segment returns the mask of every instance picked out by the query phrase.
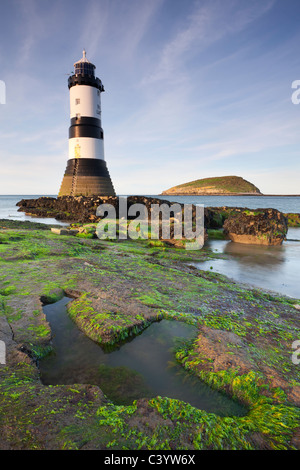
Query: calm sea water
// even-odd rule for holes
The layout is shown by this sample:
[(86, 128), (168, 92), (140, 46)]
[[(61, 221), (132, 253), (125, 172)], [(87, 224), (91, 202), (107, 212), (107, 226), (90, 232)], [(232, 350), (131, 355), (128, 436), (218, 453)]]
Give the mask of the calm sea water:
[(202, 204), (206, 207), (221, 207), (225, 206), (232, 207), (245, 207), (250, 209), (267, 208), (273, 208), (285, 213), (300, 213), (300, 196), (154, 196), (165, 200), (177, 202), (185, 204)]
[[(32, 221), (42, 223), (60, 225), (68, 225), (64, 223), (52, 218), (43, 219), (43, 218), (34, 217), (26, 216), (24, 212), (18, 212), (19, 207), (15, 205), (23, 199), (37, 199), (43, 195), (0, 195), (0, 219), (4, 219), (24, 221)], [(57, 197), (55, 196), (49, 196), (52, 197)]]
[[(225, 258), (196, 264), (200, 269), (213, 270), (232, 278), (237, 281), (292, 297), (300, 299), (300, 228), (289, 228), (287, 239), (280, 247), (268, 247), (249, 245), (235, 244), (231, 242), (221, 240), (209, 241), (208, 246), (216, 252), (226, 256)], [(246, 207), (251, 209), (262, 208), (274, 208), (286, 213), (300, 213), (300, 196), (194, 196), (151, 196), (156, 197), (174, 202), (199, 204), (203, 204), (207, 207), (218, 207), (222, 206), (237, 207)], [(15, 220), (32, 220), (38, 222), (50, 224), (63, 224), (53, 219), (42, 219), (29, 217), (22, 212), (18, 212), (17, 202), (24, 198), (38, 198), (40, 195), (28, 196), (18, 195), (20, 196), (0, 196), (0, 218)]]
[(211, 270), (218, 273), (223, 274), (237, 282), (246, 284), (258, 288), (294, 298), (300, 299), (300, 228), (291, 228), (288, 233), (288, 239), (280, 246), (262, 246), (238, 244), (223, 240), (211, 240), (206, 245), (215, 252), (225, 255), (225, 259), (216, 259), (195, 264), (200, 270)]

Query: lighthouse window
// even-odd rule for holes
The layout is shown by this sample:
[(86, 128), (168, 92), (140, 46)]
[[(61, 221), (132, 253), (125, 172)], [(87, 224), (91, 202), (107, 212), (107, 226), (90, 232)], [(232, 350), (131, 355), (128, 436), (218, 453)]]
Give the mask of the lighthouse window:
[(75, 102), (76, 105), (80, 104), (80, 99), (76, 99)]

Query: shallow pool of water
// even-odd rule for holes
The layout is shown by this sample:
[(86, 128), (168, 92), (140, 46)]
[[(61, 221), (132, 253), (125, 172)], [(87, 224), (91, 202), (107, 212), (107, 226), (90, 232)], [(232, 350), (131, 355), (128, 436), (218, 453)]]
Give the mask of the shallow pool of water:
[(41, 379), (44, 384), (64, 384), (87, 383), (99, 386), (107, 396), (116, 404), (131, 404), (135, 399), (162, 396), (179, 399), (201, 409), (223, 416), (240, 416), (246, 414), (246, 409), (221, 393), (213, 390), (183, 369), (175, 360), (172, 350), (180, 339), (193, 339), (196, 334), (196, 328), (181, 322), (164, 320), (152, 324), (141, 334), (110, 352), (106, 352), (97, 344), (89, 339), (80, 331), (69, 317), (66, 310), (66, 304), (72, 299), (64, 298), (58, 302), (45, 306), (44, 311), (51, 328), (53, 336), (53, 352), (39, 362)]
[(194, 264), (200, 269), (207, 270), (212, 270), (218, 273), (223, 274), (236, 281), (250, 285), (254, 287), (276, 292), (280, 294), (295, 298), (300, 298), (300, 228), (289, 229), (287, 240), (280, 246), (265, 246), (241, 244), (225, 240), (212, 240), (208, 242), (206, 246), (216, 253), (225, 254), (227, 259), (215, 259)]

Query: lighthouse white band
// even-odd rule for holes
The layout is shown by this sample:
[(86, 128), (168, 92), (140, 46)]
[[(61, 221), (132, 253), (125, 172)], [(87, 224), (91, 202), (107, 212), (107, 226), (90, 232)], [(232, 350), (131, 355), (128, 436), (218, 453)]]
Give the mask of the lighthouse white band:
[(96, 88), (91, 86), (85, 85), (77, 85), (70, 88), (70, 118), (83, 117), (93, 117), (101, 120), (101, 110), (100, 91)]
[(82, 137), (78, 138), (73, 138), (69, 139), (69, 159), (78, 158), (85, 158), (100, 159), (104, 160), (104, 144), (103, 139), (97, 139), (86, 137)]

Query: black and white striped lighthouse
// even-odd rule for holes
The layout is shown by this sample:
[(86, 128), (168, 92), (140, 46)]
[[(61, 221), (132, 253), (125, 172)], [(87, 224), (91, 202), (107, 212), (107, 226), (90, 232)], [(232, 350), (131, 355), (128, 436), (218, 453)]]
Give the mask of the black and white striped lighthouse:
[(70, 118), (71, 120), (69, 130), (69, 158), (58, 196), (63, 196), (67, 195), (76, 196), (82, 195), (87, 196), (97, 195), (98, 196), (115, 196), (115, 192), (106, 164), (104, 157), (104, 147), (103, 130), (101, 126), (101, 92), (104, 92), (104, 87), (100, 79), (95, 76), (95, 66), (87, 60), (85, 51), (83, 51), (83, 58), (74, 64), (75, 70), (74, 74), (69, 77), (68, 81), (68, 85), (70, 92)]

